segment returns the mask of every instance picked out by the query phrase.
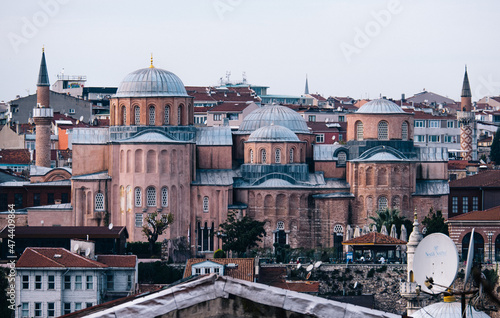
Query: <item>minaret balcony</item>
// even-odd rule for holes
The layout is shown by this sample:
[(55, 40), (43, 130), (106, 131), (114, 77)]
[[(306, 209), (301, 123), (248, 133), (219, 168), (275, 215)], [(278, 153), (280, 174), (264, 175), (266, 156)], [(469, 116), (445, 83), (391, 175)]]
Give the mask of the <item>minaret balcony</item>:
[(474, 121), (475, 119), (475, 114), (471, 112), (463, 111), (457, 111), (457, 120), (461, 123), (470, 123)]
[(51, 108), (34, 108), (33, 111), (33, 116), (34, 118), (41, 117), (48, 117), (52, 118), (53, 116), (53, 109)]

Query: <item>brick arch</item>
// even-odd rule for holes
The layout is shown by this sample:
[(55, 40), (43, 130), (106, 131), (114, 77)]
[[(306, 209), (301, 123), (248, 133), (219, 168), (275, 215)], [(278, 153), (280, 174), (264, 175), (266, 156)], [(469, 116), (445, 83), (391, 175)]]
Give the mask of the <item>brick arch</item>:
[(264, 198), (264, 215), (267, 217), (276, 215), (275, 214), (275, 204), (276, 202), (273, 196), (269, 194), (267, 194)]
[(143, 150), (141, 149), (136, 149), (135, 154), (135, 161), (134, 159), (135, 166), (134, 171), (137, 173), (142, 173), (143, 171)]
[(157, 167), (156, 152), (153, 150), (148, 150), (146, 157), (146, 173), (154, 173), (157, 171)]
[(288, 204), (287, 196), (284, 194), (278, 194), (276, 198), (276, 214), (279, 216), (286, 216), (288, 215), (287, 202)]
[(299, 196), (296, 194), (292, 194), (289, 199), (289, 205), (288, 214), (291, 216), (297, 216), (299, 215), (299, 211), (300, 201)]
[(53, 181), (64, 180), (68, 180), (71, 178), (72, 174), (66, 170), (64, 169), (57, 168), (52, 170), (45, 175), (43, 179), (43, 182)]
[(380, 168), (378, 169), (377, 170), (377, 185), (382, 185), (387, 186), (388, 184), (388, 176), (387, 169), (385, 168)]
[(160, 173), (164, 174), (168, 174), (169, 172), (169, 158), (168, 151), (166, 150), (162, 150), (160, 153), (160, 160), (159, 158), (160, 166)]

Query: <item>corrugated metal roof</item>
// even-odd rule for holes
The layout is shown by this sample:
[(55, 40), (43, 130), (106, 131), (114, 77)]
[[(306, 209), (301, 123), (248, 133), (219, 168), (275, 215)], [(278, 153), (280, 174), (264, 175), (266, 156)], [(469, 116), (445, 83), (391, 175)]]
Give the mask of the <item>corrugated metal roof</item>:
[(111, 179), (107, 171), (102, 171), (104, 172), (100, 172), (89, 174), (74, 176), (70, 179), (75, 180), (102, 180)]
[(232, 146), (232, 139), (231, 128), (226, 126), (218, 126), (216, 127), (198, 127), (196, 135), (196, 143), (198, 146), (217, 145), (227, 145)]
[(26, 209), (33, 210), (71, 210), (73, 209), (71, 205), (71, 203), (65, 203), (63, 204), (55, 204), (42, 206), (30, 207)]
[(162, 134), (158, 132), (154, 131), (152, 132), (148, 132), (141, 134), (137, 135), (133, 137), (117, 141), (119, 143), (185, 143), (185, 141), (181, 141), (172, 139), (163, 134)]
[(228, 186), (233, 184), (233, 179), (236, 175), (233, 170), (206, 170), (202, 169), (197, 171), (196, 176), (196, 180), (191, 183), (197, 185), (215, 185)]
[(248, 140), (250, 142), (283, 142), (287, 141), (292, 142), (298, 142), (300, 141), (294, 132), (287, 128), (282, 126), (278, 125), (271, 124), (270, 126), (265, 126), (258, 129), (251, 133)]
[(415, 147), (418, 152), (417, 151), (419, 161), (429, 162), (430, 161), (437, 161), (439, 162), (444, 161), (448, 161), (448, 148), (444, 147)]
[(416, 192), (412, 195), (423, 195), (427, 196), (442, 195), (449, 195), (449, 185), (447, 180), (416, 180)]

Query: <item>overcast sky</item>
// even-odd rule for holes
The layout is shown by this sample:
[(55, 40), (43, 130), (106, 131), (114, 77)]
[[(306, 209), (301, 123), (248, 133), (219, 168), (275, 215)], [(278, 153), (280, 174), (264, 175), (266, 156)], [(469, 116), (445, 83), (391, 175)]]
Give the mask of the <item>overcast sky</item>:
[(303, 94), (306, 74), (308, 75), (310, 92), (317, 92), (325, 96), (350, 96), (356, 98), (375, 98), (382, 95), (399, 99), (403, 92), (408, 98), (424, 89), (459, 100), (465, 64), (467, 63), (474, 101), (486, 95), (500, 95), (500, 44), (498, 40), (500, 1), (430, 0), (393, 1), (363, 0), (200, 0), (179, 1), (167, 0), (149, 1), (109, 0), (24, 0), (20, 1), (2, 1), (0, 5), (0, 73), (2, 77), (0, 100), (10, 101), (17, 95), (24, 96), (35, 91), (42, 45), (45, 49), (51, 84), (55, 83), (56, 75), (64, 68), (66, 75), (87, 75), (87, 86), (117, 86), (126, 74), (149, 65), (150, 52), (154, 54), (154, 66), (175, 72), (186, 85), (216, 85), (229, 70), (233, 81), (241, 80), (244, 71), (250, 84), (269, 86), (268, 94)]

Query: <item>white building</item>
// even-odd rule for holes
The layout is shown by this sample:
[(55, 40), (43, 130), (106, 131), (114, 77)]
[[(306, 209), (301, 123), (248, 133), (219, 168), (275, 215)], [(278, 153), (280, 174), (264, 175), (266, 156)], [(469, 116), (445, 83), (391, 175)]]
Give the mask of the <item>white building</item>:
[[(137, 259), (135, 255), (99, 255), (97, 261), (69, 251), (63, 248), (34, 248), (27, 248), (17, 262), (16, 287), (16, 301), (19, 306), (15, 313), (15, 317), (55, 317), (96, 305), (108, 300), (132, 294), (135, 290), (137, 279)], [(90, 256), (93, 252), (83, 252)]]

